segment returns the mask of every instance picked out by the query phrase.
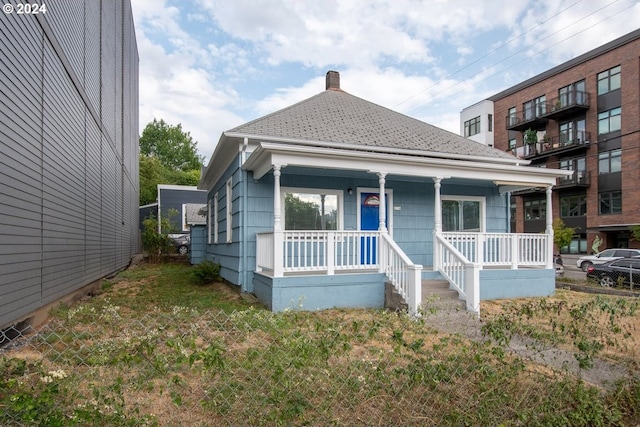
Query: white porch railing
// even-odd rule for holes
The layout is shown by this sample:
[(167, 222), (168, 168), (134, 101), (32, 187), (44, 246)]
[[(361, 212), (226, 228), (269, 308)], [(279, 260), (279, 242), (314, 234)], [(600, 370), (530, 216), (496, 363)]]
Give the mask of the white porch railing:
[[(338, 271), (378, 271), (384, 273), (408, 304), (411, 312), (416, 312), (421, 301), (421, 278), (422, 266), (414, 264), (387, 233), (375, 231), (278, 231), (257, 234), (256, 271), (270, 272), (275, 277), (281, 277), (286, 273), (322, 272), (331, 275)], [(548, 234), (478, 233), (443, 232), (434, 234), (434, 269), (440, 272), (466, 301), (467, 309), (479, 313), (479, 272), (482, 268), (500, 266), (514, 269), (533, 266), (540, 267), (549, 266), (552, 248)]]
[(521, 233), (478, 233), (442, 232), (442, 237), (448, 242), (469, 261), (484, 266), (509, 266), (514, 269), (520, 266), (546, 266), (549, 258), (549, 236), (545, 234)]
[(378, 242), (380, 233), (377, 231), (286, 231), (257, 233), (257, 245), (256, 262), (258, 271), (272, 271), (276, 277), (286, 273), (324, 271), (328, 274), (343, 270), (379, 269)]

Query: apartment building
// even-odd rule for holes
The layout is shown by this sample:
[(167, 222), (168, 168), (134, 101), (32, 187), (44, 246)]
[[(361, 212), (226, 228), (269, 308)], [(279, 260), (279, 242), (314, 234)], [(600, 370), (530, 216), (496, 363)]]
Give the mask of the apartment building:
[(80, 294), (99, 279), (127, 266), (132, 256), (138, 252), (138, 210), (139, 189), (138, 166), (138, 54), (130, 0), (97, 1), (93, 0), (60, 1), (26, 5), (22, 2), (7, 0), (0, 21), (0, 198), (0, 328), (40, 318), (51, 305)]
[[(559, 180), (553, 190), (552, 205), (553, 217), (562, 219), (566, 225), (576, 229), (575, 241), (561, 251), (571, 253), (590, 253), (596, 236), (603, 240), (599, 250), (611, 247), (640, 247), (640, 242), (632, 240), (631, 227), (640, 224), (640, 98), (639, 94), (640, 48), (640, 29), (628, 34), (518, 84), (464, 110), (461, 114), (461, 133), (479, 142), (492, 140), (495, 147), (507, 151), (540, 167), (551, 167), (575, 171), (572, 176)], [(532, 189), (511, 193), (511, 232), (544, 232), (546, 205), (544, 189)], [(492, 127), (471, 128), (472, 123), (489, 119), (489, 113), (493, 119)], [(487, 103), (493, 103), (493, 113), (487, 111)], [(482, 133), (492, 134), (488, 136), (476, 135)]]

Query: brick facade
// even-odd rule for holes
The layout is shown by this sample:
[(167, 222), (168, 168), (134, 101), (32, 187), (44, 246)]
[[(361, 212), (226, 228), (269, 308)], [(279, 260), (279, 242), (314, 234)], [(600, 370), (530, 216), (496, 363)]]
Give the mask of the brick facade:
[[(546, 135), (560, 139), (560, 123), (585, 118), (586, 131), (590, 138), (589, 145), (583, 144), (578, 149), (550, 150), (543, 155), (533, 155), (525, 157), (535, 165), (558, 168), (561, 160), (567, 160), (585, 156), (589, 185), (566, 185), (553, 189), (553, 218), (560, 218), (560, 197), (586, 194), (586, 216), (561, 218), (568, 224), (581, 224), (577, 232), (583, 239), (580, 252), (591, 252), (591, 244), (598, 234), (605, 242), (600, 248), (623, 246), (640, 248), (640, 242), (633, 240), (630, 231), (632, 225), (640, 224), (640, 34), (638, 30), (489, 98), (494, 104), (494, 144), (496, 148), (509, 151), (509, 139), (515, 137), (516, 148), (524, 146), (524, 130), (508, 130), (506, 125), (514, 123), (507, 120), (509, 109), (515, 107), (518, 114), (522, 114), (524, 102), (545, 96), (548, 108), (552, 108), (551, 101), (559, 97), (559, 89), (583, 80), (589, 97), (589, 107), (585, 111), (578, 110), (563, 118), (551, 118), (535, 130), (546, 131)], [(607, 181), (607, 176), (599, 175), (598, 162), (599, 146), (601, 151), (620, 148), (622, 153), (620, 178)], [(598, 83), (597, 74), (619, 65), (621, 69), (621, 88), (607, 99), (598, 96), (597, 87)], [(544, 192), (520, 192), (515, 198), (516, 216), (514, 232), (535, 231), (536, 223), (524, 220), (524, 204), (526, 200), (544, 199)], [(622, 212), (614, 214), (599, 214), (600, 182), (607, 182), (610, 191), (622, 190)], [(621, 130), (607, 134), (598, 135), (598, 104), (602, 110), (621, 107)], [(612, 190), (611, 185), (619, 187)]]

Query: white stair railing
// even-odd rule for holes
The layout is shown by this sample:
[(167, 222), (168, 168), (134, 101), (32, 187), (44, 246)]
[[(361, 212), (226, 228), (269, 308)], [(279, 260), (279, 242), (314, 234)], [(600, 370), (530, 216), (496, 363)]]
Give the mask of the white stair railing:
[(422, 298), (421, 293), (421, 281), (422, 265), (414, 264), (391, 237), (386, 233), (381, 233), (379, 241), (379, 255), (380, 259), (379, 263), (381, 271), (385, 274), (394, 287), (407, 303), (409, 312), (414, 315), (418, 313)]
[(440, 233), (434, 233), (435, 250), (434, 257), (434, 268), (440, 272), (458, 292), (461, 298), (465, 300), (467, 310), (479, 314), (480, 310), (479, 279), (480, 264), (472, 262), (455, 247)]

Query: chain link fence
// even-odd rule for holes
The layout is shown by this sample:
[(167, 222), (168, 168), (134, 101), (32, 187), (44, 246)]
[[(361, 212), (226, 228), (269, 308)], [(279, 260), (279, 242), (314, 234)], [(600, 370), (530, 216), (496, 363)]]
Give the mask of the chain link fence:
[(283, 425), (341, 426), (510, 425), (631, 425), (637, 414), (626, 407), (638, 401), (613, 402), (611, 396), (640, 391), (634, 372), (621, 365), (604, 376), (605, 364), (585, 370), (571, 351), (562, 350), (561, 333), (549, 338), (526, 333), (526, 327), (513, 328), (525, 316), (516, 315), (489, 323), (456, 308), (431, 305), (418, 320), (401, 313), (373, 310), (330, 310), (312, 313), (294, 311), (276, 314), (256, 307), (235, 311), (209, 310), (202, 312), (186, 307), (174, 307), (168, 311), (155, 308), (121, 307), (105, 299), (101, 304), (82, 304), (60, 311), (41, 327), (11, 328), (3, 332), (0, 354), (0, 425), (206, 426)]

